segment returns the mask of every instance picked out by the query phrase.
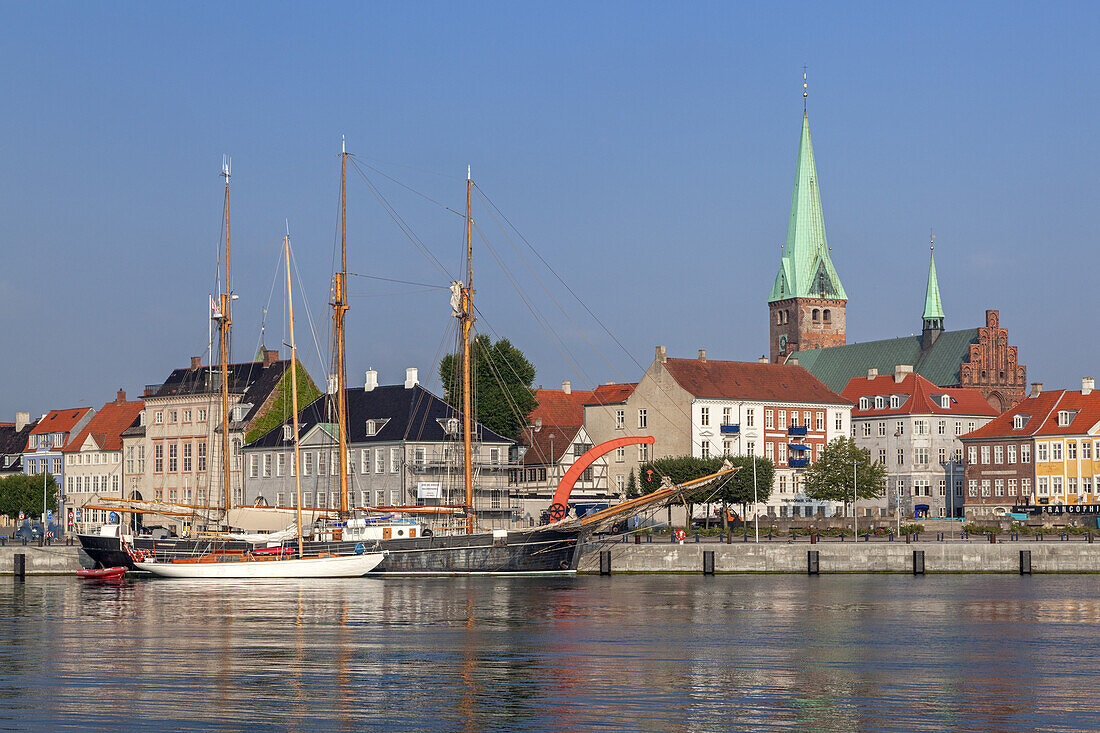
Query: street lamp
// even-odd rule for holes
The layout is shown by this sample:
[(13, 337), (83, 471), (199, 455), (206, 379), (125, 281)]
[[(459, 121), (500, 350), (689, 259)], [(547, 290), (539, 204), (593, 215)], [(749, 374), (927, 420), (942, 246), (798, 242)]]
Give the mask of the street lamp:
[(853, 458), (853, 525), (854, 535), (858, 537), (858, 515), (856, 503), (857, 501), (857, 460)]
[(753, 450), (752, 458), (753, 464), (754, 499), (754, 511), (755, 533), (755, 542), (759, 544), (759, 513), (758, 500), (757, 477), (755, 458), (755, 450)]
[[(897, 535), (900, 535), (901, 501), (900, 473), (901, 471), (901, 462), (899, 459), (898, 464), (898, 470), (895, 475), (895, 487), (896, 505), (895, 509), (897, 525)], [(899, 429), (894, 432), (896, 450), (900, 451), (900, 444), (901, 430)]]

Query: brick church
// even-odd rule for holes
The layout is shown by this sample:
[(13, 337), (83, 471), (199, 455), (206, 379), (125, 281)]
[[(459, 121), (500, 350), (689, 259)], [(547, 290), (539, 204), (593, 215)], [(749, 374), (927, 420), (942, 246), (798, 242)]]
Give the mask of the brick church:
[(786, 244), (769, 300), (769, 347), (771, 360), (778, 363), (799, 363), (836, 392), (842, 391), (852, 377), (865, 376), (870, 368), (877, 368), (880, 374), (893, 374), (895, 365), (910, 365), (918, 373), (938, 386), (976, 388), (994, 409), (1002, 413), (1026, 397), (1026, 367), (1018, 363), (1016, 346), (1009, 345), (1007, 330), (1000, 326), (998, 310), (987, 310), (984, 327), (946, 331), (933, 253), (930, 260), (921, 335), (848, 344), (846, 338), (846, 314), (847, 296), (829, 254), (807, 116), (804, 112)]

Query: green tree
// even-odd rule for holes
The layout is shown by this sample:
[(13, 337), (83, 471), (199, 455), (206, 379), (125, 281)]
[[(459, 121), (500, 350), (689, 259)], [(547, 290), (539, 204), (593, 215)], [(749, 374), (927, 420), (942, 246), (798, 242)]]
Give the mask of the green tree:
[(747, 516), (747, 506), (754, 503), (754, 495), (757, 502), (762, 504), (768, 501), (772, 489), (774, 474), (774, 463), (766, 458), (755, 457), (755, 491), (754, 487), (754, 456), (742, 456), (729, 456), (725, 458), (740, 469), (734, 475), (721, 481), (715, 499), (722, 503), (723, 528), (726, 528), (728, 514), (726, 510), (729, 505), (740, 506), (742, 519)]
[[(471, 342), (471, 376), (473, 407), (473, 418), (486, 427), (506, 437), (518, 439), (526, 423), (526, 418), (538, 405), (532, 385), (537, 371), (521, 351), (503, 338), (494, 343), (488, 335), (479, 335)], [(462, 355), (449, 354), (441, 360), (440, 373), (444, 391), (444, 398), (452, 407), (462, 410)]]
[(846, 507), (853, 501), (853, 489), (860, 500), (883, 497), (886, 487), (886, 467), (871, 460), (870, 450), (858, 447), (851, 437), (838, 437), (826, 445), (819, 459), (804, 474), (804, 490), (807, 497), (813, 500), (843, 502)]
[[(641, 493), (649, 493), (660, 488), (663, 477), (667, 476), (673, 484), (677, 485), (715, 473), (721, 469), (725, 458), (701, 458), (690, 456), (661, 458), (644, 464), (638, 469), (641, 480)], [(696, 490), (688, 492), (682, 499), (689, 518), (692, 512), (692, 506), (699, 501), (713, 501), (717, 493), (723, 491), (720, 481), (719, 484), (708, 483), (701, 486)]]
[[(16, 518), (21, 510), (28, 516), (41, 517), (43, 505), (43, 474), (29, 475), (18, 474), (0, 478), (0, 514)], [(47, 473), (45, 477), (46, 509), (57, 511), (58, 487), (52, 474)]]
[[(250, 443), (290, 420), (292, 407), (291, 372), (288, 366), (276, 387), (276, 391), (270, 407), (260, 415), (246, 435), (246, 442)], [(300, 411), (314, 401), (321, 393), (299, 360), (296, 367), (298, 387), (298, 406)]]
[(640, 495), (637, 481), (635, 473), (632, 468), (629, 473), (625, 488), (626, 492), (626, 498), (634, 498)]

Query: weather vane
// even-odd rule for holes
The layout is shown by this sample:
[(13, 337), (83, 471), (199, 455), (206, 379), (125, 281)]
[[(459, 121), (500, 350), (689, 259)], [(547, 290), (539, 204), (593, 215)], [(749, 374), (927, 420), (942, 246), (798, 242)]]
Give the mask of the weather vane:
[(804, 71), (803, 76), (802, 94), (804, 102), (804, 114), (806, 111), (806, 107), (808, 94), (807, 73), (807, 67), (805, 64), (803, 67)]

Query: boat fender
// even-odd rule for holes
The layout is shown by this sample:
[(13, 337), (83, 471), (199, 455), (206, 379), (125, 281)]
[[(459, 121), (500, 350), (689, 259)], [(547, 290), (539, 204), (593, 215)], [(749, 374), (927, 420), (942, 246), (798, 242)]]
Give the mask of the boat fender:
[(686, 538), (686, 534), (684, 530), (676, 530), (675, 535), (675, 539), (681, 544), (683, 544)]
[(364, 543), (360, 542), (355, 545), (354, 552), (355, 550), (355, 554), (360, 555), (365, 552), (365, 548)]

